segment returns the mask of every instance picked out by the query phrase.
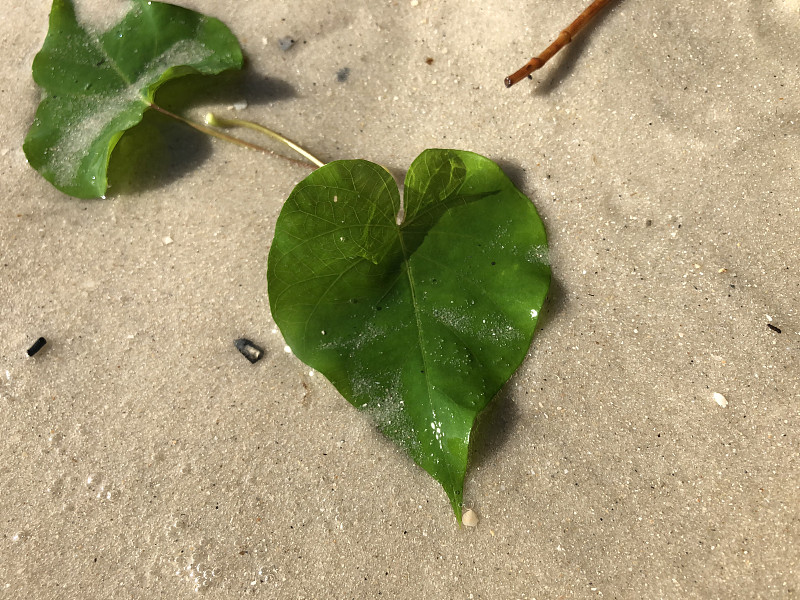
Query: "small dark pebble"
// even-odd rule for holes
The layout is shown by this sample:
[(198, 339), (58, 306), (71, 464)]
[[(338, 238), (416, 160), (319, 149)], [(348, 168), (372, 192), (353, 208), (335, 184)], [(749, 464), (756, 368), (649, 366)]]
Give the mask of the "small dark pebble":
[(280, 38), (278, 41), (279, 48), (283, 51), (287, 51), (295, 44), (295, 40), (289, 36), (285, 36), (287, 37)]
[(336, 77), (337, 77), (337, 81), (341, 83), (346, 82), (350, 74), (350, 68), (348, 67), (344, 67), (338, 71)]
[(235, 346), (243, 356), (248, 359), (251, 363), (255, 363), (262, 358), (264, 354), (264, 350), (249, 340), (244, 338), (241, 338), (234, 341)]
[(781, 329), (769, 323), (767, 323), (767, 327), (773, 331), (779, 334), (781, 333)]
[(27, 351), (28, 357), (31, 357), (38, 353), (45, 345), (47, 342), (44, 337), (39, 337), (34, 343)]

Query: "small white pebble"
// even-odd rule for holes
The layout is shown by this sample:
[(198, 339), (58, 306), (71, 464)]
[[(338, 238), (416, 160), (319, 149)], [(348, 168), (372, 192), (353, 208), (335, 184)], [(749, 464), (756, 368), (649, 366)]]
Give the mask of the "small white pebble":
[(232, 105), (233, 109), (237, 110), (238, 111), (246, 109), (248, 105), (247, 101), (243, 100), (236, 102)]
[(476, 512), (471, 509), (467, 509), (462, 516), (462, 524), (467, 527), (477, 527), (479, 520), (479, 518)]
[(173, 243), (173, 239), (169, 236), (166, 236), (162, 238), (162, 242), (164, 245), (168, 245), (172, 243)]
[(728, 402), (724, 395), (721, 394), (717, 392), (714, 392), (712, 396), (718, 405), (724, 408), (728, 406)]
[(418, 6), (419, 2), (419, 0), (411, 0), (410, 4), (411, 4), (412, 7), (414, 7)]
[(291, 350), (290, 346), (286, 345), (284, 348), (284, 351), (287, 353), (292, 353), (292, 348)]

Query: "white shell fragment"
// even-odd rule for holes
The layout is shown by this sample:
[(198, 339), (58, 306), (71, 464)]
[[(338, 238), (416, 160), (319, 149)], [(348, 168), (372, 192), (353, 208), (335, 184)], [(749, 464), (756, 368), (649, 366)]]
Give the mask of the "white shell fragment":
[(479, 520), (477, 513), (471, 509), (467, 509), (467, 510), (463, 512), (462, 519), (462, 524), (467, 527), (477, 527)]
[(717, 392), (714, 392), (712, 396), (716, 403), (720, 406), (724, 408), (728, 406), (728, 402), (724, 395), (721, 394)]

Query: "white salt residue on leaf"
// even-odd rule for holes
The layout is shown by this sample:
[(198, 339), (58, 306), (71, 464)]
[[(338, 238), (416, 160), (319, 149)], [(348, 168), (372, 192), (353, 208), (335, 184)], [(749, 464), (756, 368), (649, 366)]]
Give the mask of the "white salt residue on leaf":
[(475, 314), (470, 314), (467, 309), (449, 308), (435, 308), (430, 311), (432, 315), (449, 329), (463, 337), (467, 338), (477, 333), (481, 329), (477, 326)]
[(362, 407), (370, 416), (375, 425), (386, 435), (398, 443), (415, 457), (419, 451), (419, 441), (415, 435), (416, 431), (415, 425), (406, 408), (403, 396), (403, 386), (402, 373), (398, 370), (393, 372), (386, 372), (378, 375), (386, 381), (383, 383), (362, 372), (354, 374), (351, 380), (354, 394), (361, 398), (370, 398), (367, 404)]
[(522, 339), (523, 335), (517, 328), (500, 313), (495, 313), (479, 318), (472, 308), (453, 308), (445, 307), (432, 309), (431, 314), (461, 339), (476, 339), (483, 343), (495, 343), (508, 344)]
[[(455, 340), (455, 346), (449, 344), (445, 349), (443, 345), (444, 340), (439, 339), (434, 341), (429, 347), (435, 350), (428, 356), (428, 360), (431, 365), (441, 368), (453, 378), (458, 380), (471, 374), (477, 366), (476, 362), (477, 360), (469, 347), (465, 347), (459, 340)], [(433, 344), (439, 342), (438, 346)]]
[(349, 376), (353, 393), (359, 401), (367, 399), (380, 401), (384, 399), (392, 403), (399, 403), (402, 399), (402, 379), (400, 371), (391, 371), (375, 372), (366, 365), (356, 365), (356, 368)]
[(169, 68), (181, 66), (199, 67), (215, 53), (199, 41), (187, 39), (177, 42), (163, 53), (148, 63), (147, 67), (131, 87), (145, 88), (147, 79), (157, 80), (153, 75), (157, 73), (161, 74)]
[(509, 245), (508, 239), (514, 235), (508, 231), (507, 225), (501, 225), (495, 229), (491, 237), (491, 241), (484, 242), (483, 248), (485, 252), (490, 254), (496, 252), (500, 255), (504, 254), (509, 255), (519, 260), (538, 265), (550, 266), (549, 247), (545, 244), (534, 245), (530, 246), (513, 244)]
[(76, 18), (79, 23), (91, 23), (93, 29), (100, 31), (105, 31), (115, 26), (123, 20), (128, 13), (141, 13), (141, 8), (135, 5), (131, 7), (130, 3), (124, 2), (105, 2), (93, 5), (94, 3), (80, 2), (75, 5)]
[(488, 329), (488, 333), (491, 337), (493, 341), (504, 344), (511, 344), (522, 339), (524, 337), (520, 331), (512, 325), (503, 319), (500, 323), (496, 322)]
[(330, 335), (325, 331), (326, 339), (324, 343), (320, 343), (318, 347), (321, 350), (335, 350), (344, 348), (353, 351), (357, 351), (362, 350), (364, 346), (378, 339), (386, 338), (389, 332), (380, 327), (376, 327), (373, 323), (367, 322), (356, 336), (352, 337), (337, 337)]
[(550, 266), (549, 248), (545, 245), (537, 245), (539, 246), (534, 246), (529, 249), (525, 257), (528, 262), (536, 264), (540, 264)]
[[(124, 110), (130, 109), (135, 99), (124, 92), (112, 94), (99, 94), (72, 99), (70, 110), (62, 121), (59, 128), (60, 137), (47, 153), (47, 161), (43, 168), (53, 173), (54, 183), (58, 186), (67, 186), (74, 182), (82, 163), (92, 159), (90, 149), (101, 138), (108, 144), (116, 131), (120, 130), (119, 123), (110, 128), (115, 119), (120, 119)], [(141, 112), (146, 106), (142, 105)]]

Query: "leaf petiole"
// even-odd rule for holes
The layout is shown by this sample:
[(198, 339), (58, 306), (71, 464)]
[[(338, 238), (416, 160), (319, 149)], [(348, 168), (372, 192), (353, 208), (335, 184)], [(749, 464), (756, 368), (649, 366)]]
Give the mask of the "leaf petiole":
[(313, 166), (303, 161), (284, 156), (260, 145), (249, 142), (223, 132), (217, 130), (203, 124), (187, 119), (151, 102), (148, 106), (157, 111), (189, 126), (201, 132), (211, 136), (242, 147), (279, 157), (294, 163), (307, 167)]
[(235, 118), (231, 119), (218, 116), (212, 113), (208, 113), (205, 118), (206, 125), (226, 128), (233, 127), (239, 127), (252, 129), (268, 136), (286, 145), (319, 167), (326, 165), (310, 153), (295, 143), (279, 133), (274, 131), (254, 122)]

